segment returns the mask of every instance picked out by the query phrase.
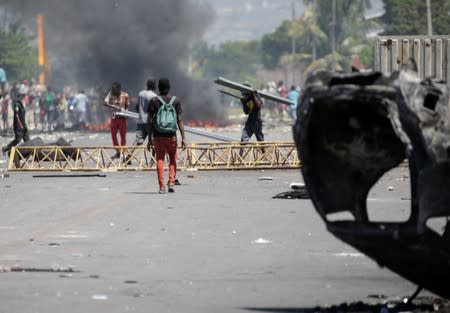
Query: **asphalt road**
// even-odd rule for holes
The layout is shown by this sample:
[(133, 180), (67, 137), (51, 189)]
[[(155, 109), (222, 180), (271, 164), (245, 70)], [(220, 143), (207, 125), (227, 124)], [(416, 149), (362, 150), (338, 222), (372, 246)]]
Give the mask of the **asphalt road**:
[[(107, 172), (105, 177), (34, 177), (56, 173), (9, 173), (9, 177), (0, 179), (0, 313), (57, 312), (196, 312), (308, 312), (311, 308), (358, 301), (369, 303), (383, 300), (369, 299), (367, 295), (383, 295), (399, 299), (412, 293), (416, 287), (388, 270), (378, 268), (376, 263), (333, 237), (327, 230), (309, 200), (289, 200), (271, 199), (275, 195), (289, 190), (290, 183), (303, 181), (299, 170), (279, 171), (181, 172), (177, 175), (182, 184), (174, 194), (159, 195), (155, 172)], [(368, 203), (370, 219), (375, 220), (404, 220), (408, 218), (409, 181), (407, 168), (399, 167), (386, 174), (370, 193)], [(39, 134), (48, 144), (63, 136), (75, 146), (110, 145), (110, 135), (106, 133), (53, 133)], [(276, 126), (265, 125), (266, 140), (292, 140), (290, 125)], [(240, 138), (241, 125), (214, 131), (224, 135)], [(201, 142), (204, 138), (188, 134), (188, 142)], [(127, 142), (133, 143), (134, 132), (128, 131)], [(72, 269), (74, 272), (51, 272), (52, 269)], [(35, 271), (12, 272), (16, 268)], [(0, 169), (5, 166), (5, 160), (0, 160)], [(12, 138), (4, 137), (2, 145)], [(264, 177), (272, 180), (259, 180)]]
[[(0, 272), (0, 313), (21, 312), (186, 312), (288, 312), (353, 301), (368, 301), (367, 295), (376, 294), (397, 297), (409, 296), (416, 287), (388, 270), (379, 268), (376, 263), (336, 239), (328, 232), (309, 200), (289, 200), (271, 199), (274, 195), (289, 190), (289, 183), (303, 181), (298, 170), (276, 171), (182, 172), (177, 175), (182, 184), (174, 194), (159, 195), (155, 172), (106, 173), (106, 177), (82, 177), (40, 178), (32, 176), (46, 173), (10, 173), (10, 178), (0, 178), (0, 264), (5, 272)], [(409, 180), (406, 168), (397, 168), (387, 174), (373, 189), (369, 197), (370, 216), (376, 219), (406, 218), (409, 204)], [(30, 269), (75, 269), (73, 273), (35, 272), (9, 272), (15, 267)], [(273, 180), (260, 180), (263, 176)]]

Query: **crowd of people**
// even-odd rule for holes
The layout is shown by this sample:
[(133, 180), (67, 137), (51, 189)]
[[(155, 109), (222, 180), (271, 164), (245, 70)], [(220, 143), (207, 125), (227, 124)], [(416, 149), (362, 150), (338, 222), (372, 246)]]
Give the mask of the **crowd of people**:
[(24, 93), (22, 101), (26, 111), (26, 119), (27, 123), (31, 129), (46, 132), (51, 132), (57, 130), (73, 129), (74, 130), (86, 129), (101, 130), (98, 128), (109, 128), (105, 124), (109, 123), (109, 117), (107, 112), (102, 109), (102, 96), (105, 92), (99, 88), (92, 88), (86, 91), (82, 90), (77, 90), (72, 87), (66, 87), (61, 90), (52, 89), (52, 86), (45, 86), (37, 84), (32, 81), (24, 80), (24, 81), (5, 86), (2, 91), (1, 95), (0, 106), (2, 117), (1, 131), (5, 135), (10, 127), (9, 121), (13, 118), (10, 110), (20, 91)]
[(291, 100), (292, 105), (287, 105), (283, 103), (278, 103), (271, 101), (266, 101), (265, 105), (272, 113), (276, 117), (282, 119), (287, 116), (295, 120), (296, 118), (296, 114), (297, 102), (300, 95), (300, 88), (294, 85), (292, 85), (289, 89), (284, 82), (280, 80), (276, 83), (272, 81), (261, 87), (261, 91)]
[[(10, 85), (6, 84), (1, 84), (0, 105), (2, 116), (2, 132), (7, 135), (10, 119), (8, 110), (12, 109), (14, 138), (8, 145), (2, 147), (3, 154), (7, 152), (14, 146), (29, 139), (29, 130), (35, 130), (43, 132), (52, 132), (56, 130), (79, 130), (86, 129), (95, 130), (94, 125), (102, 125), (102, 130), (110, 129), (113, 146), (117, 147), (117, 153), (112, 158), (123, 158), (123, 162), (131, 162), (130, 155), (124, 155), (122, 147), (126, 146), (127, 118), (123, 113), (128, 111), (131, 103), (136, 106), (138, 117), (137, 121), (136, 138), (132, 146), (142, 145), (148, 137), (148, 149), (154, 151), (157, 164), (158, 182), (160, 188), (159, 192), (164, 194), (166, 186), (164, 178), (165, 156), (169, 155), (169, 173), (168, 192), (174, 192), (173, 186), (176, 180), (176, 157), (178, 141), (176, 135), (178, 129), (181, 134), (181, 146), (187, 146), (184, 131), (183, 112), (179, 98), (169, 95), (170, 87), (169, 79), (163, 78), (158, 81), (158, 95), (156, 91), (156, 81), (152, 79), (147, 80), (147, 88), (139, 93), (138, 97), (132, 99), (122, 88), (120, 82), (114, 82), (109, 91), (93, 88), (87, 91), (66, 87), (61, 90), (56, 90), (49, 86), (43, 86), (27, 80)], [(273, 94), (285, 99), (289, 99), (292, 104), (277, 103), (261, 99), (258, 91), (248, 92), (243, 92), (240, 100), (244, 113), (248, 116), (243, 129), (241, 142), (248, 142), (254, 134), (258, 141), (265, 141), (262, 126), (261, 110), (264, 106), (283, 120), (286, 115), (295, 120), (297, 102), (299, 95), (299, 91), (294, 85), (288, 90), (282, 80), (278, 84), (268, 83), (261, 91)], [(120, 134), (120, 142), (116, 136)]]

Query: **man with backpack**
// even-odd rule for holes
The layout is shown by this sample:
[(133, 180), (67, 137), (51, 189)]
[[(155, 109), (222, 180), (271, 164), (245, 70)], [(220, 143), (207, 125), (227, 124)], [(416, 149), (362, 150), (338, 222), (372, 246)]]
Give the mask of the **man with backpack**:
[(173, 193), (176, 177), (176, 165), (177, 143), (176, 131), (179, 129), (181, 134), (181, 144), (183, 148), (186, 146), (182, 107), (180, 101), (174, 96), (169, 95), (170, 87), (170, 81), (166, 78), (161, 78), (158, 83), (159, 95), (150, 100), (148, 111), (149, 136), (148, 145), (149, 150), (153, 146), (156, 152), (157, 167), (157, 171), (159, 186), (159, 193), (166, 193), (164, 177), (164, 170), (165, 164), (164, 160), (166, 153), (169, 155), (169, 183), (168, 192)]

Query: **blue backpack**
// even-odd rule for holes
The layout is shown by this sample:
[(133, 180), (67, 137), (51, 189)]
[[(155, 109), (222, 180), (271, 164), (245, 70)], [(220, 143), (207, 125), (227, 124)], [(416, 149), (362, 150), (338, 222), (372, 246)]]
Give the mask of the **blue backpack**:
[(159, 108), (156, 115), (155, 128), (157, 132), (164, 133), (176, 133), (178, 128), (177, 119), (177, 113), (173, 104), (176, 98), (175, 96), (171, 98), (170, 102), (166, 103), (159, 95), (157, 98), (162, 104)]

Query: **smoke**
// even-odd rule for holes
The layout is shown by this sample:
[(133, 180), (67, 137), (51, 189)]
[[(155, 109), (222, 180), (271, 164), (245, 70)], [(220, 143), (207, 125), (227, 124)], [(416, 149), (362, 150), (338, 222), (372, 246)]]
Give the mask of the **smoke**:
[(13, 0), (0, 0), (0, 5), (8, 7), (21, 17), (30, 29), (35, 29), (37, 13), (42, 13), (44, 17), (44, 26), (46, 47), (53, 59), (68, 60), (75, 61), (81, 75), (78, 82), (80, 86), (96, 83), (108, 86), (115, 80), (120, 81), (124, 89), (133, 94), (145, 87), (146, 80), (151, 77), (155, 78), (166, 77), (170, 79), (172, 87), (172, 93), (178, 96), (184, 105), (186, 119), (205, 119), (219, 121), (224, 118), (215, 95), (208, 83), (192, 79), (180, 69), (180, 62), (187, 62), (189, 49), (192, 42), (199, 40), (214, 18), (214, 11), (205, 1), (183, 0)]

